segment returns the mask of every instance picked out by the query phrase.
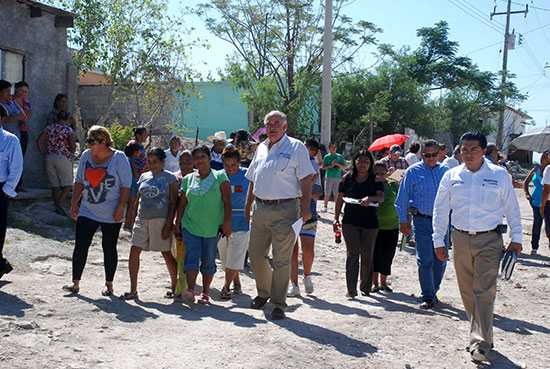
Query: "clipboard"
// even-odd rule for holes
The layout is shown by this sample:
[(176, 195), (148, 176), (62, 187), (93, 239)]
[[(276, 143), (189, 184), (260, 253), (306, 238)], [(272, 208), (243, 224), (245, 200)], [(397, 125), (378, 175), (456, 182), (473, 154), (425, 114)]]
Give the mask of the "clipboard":
[(396, 181), (399, 182), (401, 181), (404, 175), (405, 171), (404, 169), (396, 169), (389, 177), (388, 175), (388, 179), (391, 179)]

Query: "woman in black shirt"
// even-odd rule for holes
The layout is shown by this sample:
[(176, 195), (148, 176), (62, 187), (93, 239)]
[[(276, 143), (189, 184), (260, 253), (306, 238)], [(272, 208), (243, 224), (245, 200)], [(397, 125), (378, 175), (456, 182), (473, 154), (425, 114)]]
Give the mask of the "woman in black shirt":
[[(340, 226), (339, 217), (345, 197), (357, 200), (357, 204), (347, 202), (342, 221), (342, 230), (347, 249), (346, 268), (346, 279), (348, 292), (346, 296), (351, 299), (357, 296), (357, 281), (360, 269), (361, 277), (360, 289), (363, 296), (368, 296), (371, 290), (373, 265), (373, 254), (378, 228), (378, 220), (375, 207), (370, 203), (379, 203), (384, 201), (383, 182), (373, 174), (373, 157), (369, 151), (361, 151), (354, 158), (352, 164), (352, 171), (344, 176), (339, 187), (339, 191), (335, 206), (334, 230)], [(358, 261), (361, 256), (361, 267)]]

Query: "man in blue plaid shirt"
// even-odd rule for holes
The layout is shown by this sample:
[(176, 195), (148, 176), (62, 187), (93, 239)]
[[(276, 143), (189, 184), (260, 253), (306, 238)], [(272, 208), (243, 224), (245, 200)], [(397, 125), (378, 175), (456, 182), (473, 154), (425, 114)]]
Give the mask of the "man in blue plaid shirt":
[[(449, 169), (438, 162), (439, 147), (437, 142), (433, 140), (426, 140), (422, 148), (422, 161), (411, 166), (405, 171), (395, 203), (400, 223), (400, 231), (407, 236), (414, 230), (416, 242), (416, 254), (419, 278), (422, 294), (420, 307), (424, 309), (433, 308), (437, 300), (437, 295), (446, 267), (446, 262), (438, 259), (434, 251), (432, 237), (433, 230), (432, 221), (434, 202), (442, 176)], [(412, 228), (408, 214), (409, 208), (412, 220)]]

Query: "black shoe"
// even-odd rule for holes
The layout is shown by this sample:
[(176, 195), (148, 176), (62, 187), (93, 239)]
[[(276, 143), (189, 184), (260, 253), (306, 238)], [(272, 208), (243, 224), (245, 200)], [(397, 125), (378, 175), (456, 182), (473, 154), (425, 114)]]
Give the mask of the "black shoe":
[(279, 308), (274, 308), (271, 314), (272, 321), (273, 320), (280, 320), (285, 318), (285, 312)]
[(252, 301), (250, 306), (254, 309), (259, 309), (263, 307), (269, 299), (269, 297), (264, 297), (256, 296)]
[(0, 271), (0, 278), (4, 275), (10, 273), (13, 269), (13, 268), (10, 263), (9, 263), (6, 259), (4, 268), (1, 270)]
[(361, 295), (364, 296), (370, 296), (370, 291), (361, 290)]
[(348, 292), (346, 293), (346, 297), (349, 299), (353, 299), (357, 296), (357, 292), (353, 291), (355, 292)]
[(423, 309), (427, 309), (434, 308), (435, 304), (430, 300), (422, 300), (424, 301), (420, 304), (420, 308)]

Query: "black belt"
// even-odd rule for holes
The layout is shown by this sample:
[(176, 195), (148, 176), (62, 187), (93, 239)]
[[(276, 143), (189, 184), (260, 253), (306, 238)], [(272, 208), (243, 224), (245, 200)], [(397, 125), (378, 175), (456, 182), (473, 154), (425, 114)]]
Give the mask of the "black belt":
[(264, 200), (256, 197), (255, 200), (265, 205), (270, 205), (279, 204), (295, 200), (296, 198), (277, 199), (275, 200)]
[(454, 229), (462, 233), (474, 236), (477, 235), (484, 234), (492, 232), (496, 232), (497, 230), (497, 228), (491, 230), (483, 231), (467, 231), (458, 229), (453, 227)]
[(425, 218), (432, 219), (432, 216), (423, 214), (418, 212), (412, 216), (420, 216)]

